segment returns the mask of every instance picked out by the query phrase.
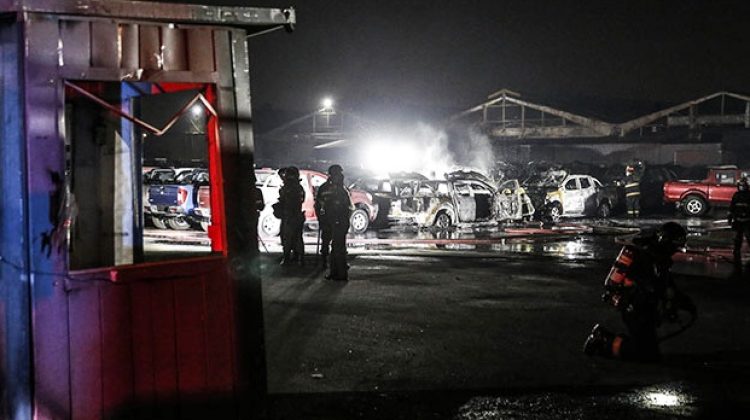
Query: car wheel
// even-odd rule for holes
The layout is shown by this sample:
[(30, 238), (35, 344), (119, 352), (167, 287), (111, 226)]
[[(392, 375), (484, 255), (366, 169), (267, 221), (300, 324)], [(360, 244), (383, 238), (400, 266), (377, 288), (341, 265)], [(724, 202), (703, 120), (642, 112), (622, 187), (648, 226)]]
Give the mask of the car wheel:
[(258, 225), (259, 234), (263, 237), (269, 238), (278, 236), (280, 233), (280, 227), (281, 221), (270, 212), (262, 215)]
[(611, 208), (609, 204), (605, 202), (600, 204), (597, 210), (597, 216), (601, 218), (608, 218), (611, 214)]
[(352, 214), (350, 218), (350, 226), (352, 233), (359, 234), (364, 233), (367, 229), (369, 225), (369, 216), (367, 212), (363, 209), (356, 209)]
[(157, 229), (164, 230), (168, 229), (167, 225), (165, 222), (165, 220), (159, 217), (155, 216), (151, 216), (151, 221), (152, 223)]
[(546, 215), (548, 220), (555, 223), (559, 222), (562, 216), (563, 212), (562, 205), (556, 202), (549, 207)]
[(701, 197), (696, 195), (692, 195), (685, 198), (682, 202), (682, 209), (684, 214), (689, 217), (699, 217), (705, 214), (707, 210), (707, 204), (705, 200)]
[(434, 224), (434, 225), (440, 229), (446, 229), (452, 226), (452, 221), (450, 216), (447, 212), (443, 211), (438, 214), (435, 219)]
[(190, 223), (183, 217), (179, 216), (177, 217), (170, 218), (166, 221), (169, 227), (174, 230), (186, 230), (191, 228)]

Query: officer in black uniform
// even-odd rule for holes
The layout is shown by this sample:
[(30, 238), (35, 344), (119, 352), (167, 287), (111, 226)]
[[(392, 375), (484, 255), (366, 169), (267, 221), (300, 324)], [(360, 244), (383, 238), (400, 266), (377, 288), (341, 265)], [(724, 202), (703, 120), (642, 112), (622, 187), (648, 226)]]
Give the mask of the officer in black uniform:
[(626, 167), (625, 191), (627, 213), (628, 217), (634, 218), (638, 218), (640, 214), (640, 174), (637, 170), (635, 164), (631, 164)]
[(318, 220), (321, 238), (321, 261), (324, 268), (327, 267), (329, 254), (330, 245), (332, 240), (332, 227), (324, 211), (324, 204), (334, 190), (333, 186), (332, 177), (337, 176), (343, 176), (343, 169), (339, 164), (333, 164), (328, 169), (328, 173), (329, 177), (318, 189), (315, 195), (315, 202), (314, 207)]
[(301, 208), (305, 198), (305, 193), (300, 183), (299, 172), (297, 168), (292, 166), (285, 169), (284, 173), (283, 184), (279, 192), (279, 200), (277, 204), (281, 221), (281, 239), (283, 250), (283, 255), (282, 265), (288, 265), (294, 262), (304, 265), (304, 246), (303, 237), (304, 213)]
[(685, 296), (678, 293), (669, 272), (672, 262), (672, 255), (684, 248), (686, 241), (686, 231), (679, 223), (669, 222), (660, 227), (655, 235), (638, 237), (623, 247), (606, 280), (603, 300), (620, 311), (628, 333), (615, 334), (597, 323), (585, 342), (584, 349), (585, 354), (641, 361), (658, 361), (660, 357), (658, 345), (657, 328), (661, 322), (660, 308), (671, 316), (676, 314), (676, 298)]
[(736, 274), (742, 274), (741, 250), (743, 242), (743, 237), (750, 244), (750, 184), (747, 177), (743, 177), (738, 184), (738, 191), (733, 195), (728, 214), (728, 221), (735, 233), (733, 254)]
[(330, 192), (322, 203), (322, 210), (331, 232), (330, 272), (325, 278), (331, 280), (348, 281), (348, 266), (346, 260), (347, 253), (346, 246), (346, 237), (350, 224), (349, 220), (353, 209), (349, 193), (344, 186), (344, 177), (342, 172), (337, 172), (328, 177), (331, 182)]

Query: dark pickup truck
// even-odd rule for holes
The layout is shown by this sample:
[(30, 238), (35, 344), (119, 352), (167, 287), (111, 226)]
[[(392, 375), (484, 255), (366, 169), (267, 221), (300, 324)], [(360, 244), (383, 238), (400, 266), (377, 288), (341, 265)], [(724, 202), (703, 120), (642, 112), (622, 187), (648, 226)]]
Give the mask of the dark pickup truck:
[(750, 170), (743, 170), (733, 166), (709, 167), (706, 179), (693, 181), (687, 180), (671, 181), (664, 183), (663, 192), (664, 203), (672, 203), (688, 217), (701, 217), (712, 207), (721, 207), (728, 206), (736, 189), (737, 182), (743, 177), (750, 177)]
[(163, 180), (158, 183), (152, 183), (148, 187), (147, 203), (144, 211), (150, 218), (154, 226), (160, 229), (170, 228), (177, 230), (185, 230), (190, 228), (194, 209), (198, 207), (198, 188), (208, 185), (208, 170), (197, 168), (188, 168), (190, 169), (175, 170), (174, 176), (170, 179)]

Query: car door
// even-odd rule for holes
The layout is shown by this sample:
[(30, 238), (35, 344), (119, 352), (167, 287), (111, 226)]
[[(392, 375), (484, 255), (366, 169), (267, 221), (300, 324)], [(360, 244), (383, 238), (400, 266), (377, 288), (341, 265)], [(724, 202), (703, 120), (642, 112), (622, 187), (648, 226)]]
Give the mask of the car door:
[(511, 219), (516, 217), (520, 203), (519, 197), (517, 191), (519, 187), (518, 185), (518, 181), (514, 179), (515, 180), (507, 180), (500, 185), (496, 194), (495, 203), (496, 201), (496, 212), (495, 216), (498, 220)]
[(583, 203), (582, 212), (588, 215), (592, 215), (595, 214), (597, 207), (597, 185), (598, 181), (596, 181), (591, 177), (585, 176), (579, 178), (579, 185), (581, 189), (582, 205)]
[(719, 202), (729, 203), (736, 189), (738, 171), (733, 169), (729, 170), (717, 170), (715, 176), (714, 184), (708, 186), (709, 190), (709, 201), (713, 203), (721, 203)]
[(275, 173), (267, 177), (264, 184), (261, 188), (266, 206), (271, 205), (278, 202), (279, 195), (279, 191), (282, 184), (282, 180), (277, 171)]
[(476, 216), (476, 206), (473, 192), (469, 183), (462, 181), (457, 181), (453, 183), (453, 196), (457, 210), (456, 212), (459, 222), (471, 222), (475, 220)]
[(494, 193), (490, 187), (479, 181), (472, 181), (470, 184), (473, 192), (475, 205), (475, 215), (474, 220), (478, 221), (489, 220), (493, 213)]
[(566, 180), (563, 184), (562, 191), (561, 190), (563, 205), (563, 210), (564, 214), (580, 214), (583, 212), (584, 206), (583, 198), (578, 177), (573, 177)]

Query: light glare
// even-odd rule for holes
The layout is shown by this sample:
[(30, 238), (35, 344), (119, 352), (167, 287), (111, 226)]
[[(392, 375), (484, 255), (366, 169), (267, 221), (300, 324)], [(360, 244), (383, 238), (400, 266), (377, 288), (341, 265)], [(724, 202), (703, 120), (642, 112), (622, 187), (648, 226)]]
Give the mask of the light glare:
[(680, 405), (680, 397), (674, 394), (658, 392), (647, 393), (646, 397), (649, 404), (653, 406), (666, 407), (672, 407)]

